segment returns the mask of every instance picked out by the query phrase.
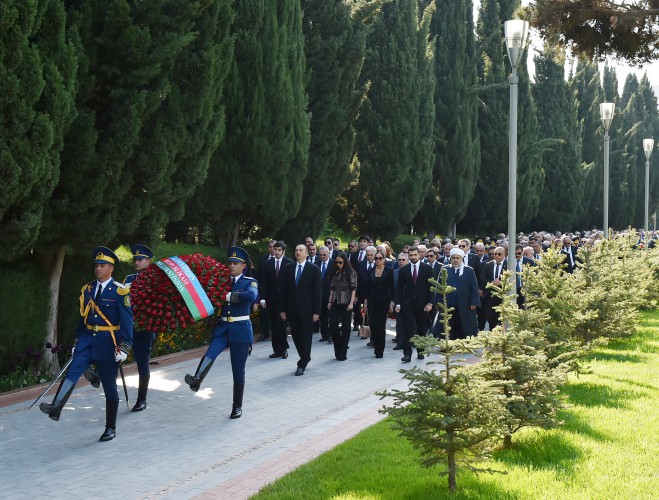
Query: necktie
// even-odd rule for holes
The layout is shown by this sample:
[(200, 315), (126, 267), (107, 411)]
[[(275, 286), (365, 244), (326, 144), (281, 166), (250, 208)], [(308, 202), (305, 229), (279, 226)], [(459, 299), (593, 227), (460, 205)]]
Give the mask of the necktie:
[(363, 252), (360, 251), (359, 257), (359, 261), (360, 263), (363, 259)]
[(495, 279), (499, 279), (501, 274), (501, 264), (497, 264), (496, 269)]
[(296, 285), (298, 285), (302, 271), (302, 266), (300, 263), (298, 266), (296, 275), (295, 280)]
[(323, 262), (321, 266), (321, 272), (322, 278), (324, 278), (326, 270), (326, 262)]
[(417, 280), (417, 270), (416, 265), (413, 265), (413, 271), (412, 276), (414, 284), (416, 284)]
[[(519, 274), (517, 274), (516, 283), (516, 285), (518, 289), (521, 288), (521, 278)], [(516, 272), (520, 274), (521, 270), (520, 262), (518, 259), (516, 266)]]
[(102, 293), (102, 284), (99, 283), (94, 300), (94, 302), (98, 304), (100, 297)]
[(280, 263), (279, 260), (276, 260), (275, 262), (275, 266), (276, 276), (278, 276)]
[(232, 277), (231, 281), (231, 285), (232, 289), (234, 287), (236, 282), (236, 278), (234, 277)]

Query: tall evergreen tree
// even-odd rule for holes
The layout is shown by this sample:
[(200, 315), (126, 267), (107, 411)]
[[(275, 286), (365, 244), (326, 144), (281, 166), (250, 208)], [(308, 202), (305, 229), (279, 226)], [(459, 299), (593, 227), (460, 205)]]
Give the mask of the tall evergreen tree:
[(602, 157), (601, 136), (597, 134), (601, 124), (599, 113), (599, 107), (601, 91), (600, 76), (597, 64), (579, 59), (575, 73), (570, 79), (570, 86), (577, 101), (577, 118), (581, 126), (581, 159), (584, 172), (584, 192), (581, 204), (581, 210), (575, 226), (583, 228), (590, 227), (600, 227), (602, 219), (603, 155)]
[(506, 63), (504, 59), (505, 49), (500, 23), (499, 4), (497, 0), (482, 0), (479, 12), (477, 30), (480, 58), (478, 81), (480, 88), (481, 107), (478, 117), (478, 124), (481, 148), (481, 166), (473, 198), (468, 205), (467, 213), (457, 227), (467, 233), (485, 231), (505, 232), (507, 225), (507, 213), (506, 204), (508, 189), (508, 107), (509, 107)]
[(303, 184), (302, 202), (299, 216), (291, 218), (279, 232), (281, 238), (288, 241), (303, 235), (318, 235), (325, 223), (337, 196), (345, 190), (351, 177), (351, 165), (354, 149), (355, 132), (354, 125), (369, 85), (359, 79), (364, 60), (367, 25), (379, 11), (382, 0), (368, 2), (361, 0), (350, 2), (343, 0), (302, 0), (306, 61), (309, 73), (308, 91), (311, 133), (309, 150), (308, 173)]
[(546, 181), (540, 199), (541, 206), (534, 223), (537, 228), (555, 230), (573, 228), (580, 213), (579, 209), (584, 189), (584, 178), (581, 166), (581, 127), (577, 117), (577, 104), (574, 96), (564, 78), (565, 54), (563, 50), (547, 45), (542, 54), (534, 58), (536, 71), (533, 94), (539, 113), (543, 118), (539, 125), (541, 137), (559, 139), (561, 143), (543, 155), (543, 159)]
[(434, 0), (435, 8), (430, 26), (430, 34), (435, 44), (434, 72), (436, 80), (434, 96), (435, 110), (435, 163), (433, 169), (432, 185), (428, 191), (423, 207), (415, 219), (415, 228), (430, 231), (438, 230), (445, 232), (464, 216), (469, 202), (473, 196), (480, 168), (480, 143), (478, 129), (478, 108), (479, 100), (476, 90), (478, 76), (474, 33), (473, 6), (471, 1), (452, 0), (446, 3)]
[(65, 13), (62, 2), (58, 0), (42, 0), (27, 2), (20, 0), (7, 0), (0, 9), (0, 91), (3, 97), (0, 103), (0, 201), (0, 260), (10, 260), (28, 251), (36, 240), (42, 227), (43, 208), (55, 188), (60, 176), (60, 155), (63, 145), (63, 137), (75, 114), (74, 103), (76, 88), (75, 82), (77, 62), (76, 52), (67, 35)]
[(430, 181), (434, 161), (433, 146), (434, 107), (433, 103), (434, 77), (432, 70), (432, 47), (429, 41), (429, 26), (434, 5), (429, 5), (420, 15), (417, 0), (402, 0), (383, 5), (382, 11), (367, 39), (367, 50), (362, 77), (363, 82), (371, 80), (372, 84), (357, 123), (356, 151), (360, 162), (360, 175), (358, 185), (347, 193), (349, 217), (352, 226), (380, 236), (392, 237), (414, 218), (421, 207)]
[(211, 225), (220, 244), (229, 245), (236, 241), (243, 223), (245, 229), (261, 234), (275, 234), (291, 216), (296, 215), (301, 203), (302, 183), (305, 177), (309, 142), (309, 117), (307, 113), (304, 87), (306, 75), (300, 0), (284, 0), (280, 2), (261, 0), (248, 0), (235, 4), (236, 16), (233, 31), (236, 40), (235, 53), (224, 97), (227, 108), (227, 127), (226, 136), (212, 157), (208, 180), (189, 205), (188, 221), (191, 225), (203, 220)]

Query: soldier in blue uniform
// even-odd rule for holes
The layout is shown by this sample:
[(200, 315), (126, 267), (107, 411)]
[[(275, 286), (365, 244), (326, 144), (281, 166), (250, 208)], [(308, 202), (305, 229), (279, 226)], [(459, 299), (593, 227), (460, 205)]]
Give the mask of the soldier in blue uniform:
[(116, 379), (118, 370), (118, 364), (126, 359), (131, 348), (133, 336), (133, 319), (130, 304), (130, 289), (112, 278), (113, 267), (119, 258), (107, 247), (97, 247), (93, 252), (95, 274), (97, 279), (83, 286), (80, 297), (80, 313), (81, 317), (72, 351), (73, 359), (66, 376), (52, 403), (42, 403), (39, 408), (53, 420), (58, 421), (64, 407), (81, 375), (94, 362), (105, 393), (106, 403), (106, 427), (99, 441), (108, 441), (114, 439), (119, 401)]
[[(133, 353), (138, 369), (139, 377), (138, 394), (137, 399), (132, 411), (137, 412), (144, 410), (146, 407), (146, 400), (150, 377), (150, 370), (149, 366), (152, 346), (155, 339), (155, 332), (144, 330), (135, 330), (133, 340)], [(154, 255), (150, 248), (141, 244), (135, 244), (130, 247), (133, 258), (133, 263), (136, 273), (128, 275), (124, 280), (124, 284), (130, 287), (131, 283), (149, 266)]]
[(253, 341), (253, 332), (250, 317), (251, 305), (258, 297), (258, 285), (256, 280), (243, 274), (243, 270), (247, 267), (251, 267), (248, 253), (240, 247), (231, 247), (228, 252), (230, 273), (232, 280), (232, 287), (225, 299), (225, 303), (222, 307), (218, 323), (214, 330), (209, 348), (201, 360), (194, 376), (189, 374), (185, 375), (185, 381), (195, 393), (199, 390), (201, 383), (208, 373), (217, 356), (229, 346), (233, 377), (233, 404), (230, 419), (236, 419), (242, 417), (242, 405), (245, 380), (245, 366)]

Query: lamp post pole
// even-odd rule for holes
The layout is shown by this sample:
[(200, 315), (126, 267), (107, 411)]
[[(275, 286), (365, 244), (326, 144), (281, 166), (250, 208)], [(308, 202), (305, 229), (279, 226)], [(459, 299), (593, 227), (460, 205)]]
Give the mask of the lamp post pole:
[(608, 220), (609, 206), (609, 157), (610, 145), (609, 130), (615, 109), (615, 103), (600, 103), (600, 109), (601, 119), (605, 130), (604, 141), (604, 173), (603, 196), (603, 225), (604, 235), (608, 240), (609, 234), (609, 224)]
[(645, 171), (645, 199), (644, 222), (645, 248), (649, 248), (650, 238), (648, 237), (649, 225), (649, 185), (650, 163), (650, 159), (654, 146), (654, 140), (650, 138), (643, 140), (643, 148), (646, 156)]
[[(516, 229), (516, 201), (517, 167), (517, 119), (518, 97), (518, 79), (517, 69), (521, 61), (527, 44), (529, 23), (522, 20), (510, 20), (505, 22), (504, 30), (507, 49), (512, 69), (509, 79), (510, 89), (509, 134), (509, 182), (508, 205), (508, 270), (514, 270), (511, 259), (515, 259)], [(514, 272), (511, 277), (512, 286), (511, 293), (516, 294), (516, 277)]]

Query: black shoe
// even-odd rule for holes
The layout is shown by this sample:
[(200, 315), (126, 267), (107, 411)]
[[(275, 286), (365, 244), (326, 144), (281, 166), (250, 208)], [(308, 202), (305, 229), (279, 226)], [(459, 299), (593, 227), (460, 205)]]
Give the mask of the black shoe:
[(391, 339), (391, 341), (396, 343), (399, 341), (395, 338)]
[(281, 355), (282, 359), (286, 359), (288, 358), (288, 354), (287, 350), (284, 350), (282, 354)]
[(353, 327), (352, 331), (357, 332), (359, 331), (359, 327), (357, 326), (353, 326)]
[(411, 362), (411, 356), (403, 356), (401, 359), (402, 362), (405, 363)]
[(321, 338), (317, 340), (320, 342), (327, 342), (328, 340), (327, 338), (321, 337)]
[(189, 374), (186, 374), (184, 379), (186, 383), (190, 386), (190, 388), (193, 392), (197, 392), (199, 390), (201, 381), (195, 377)]
[(393, 346), (393, 350), (399, 350), (403, 349), (402, 346), (398, 345), (397, 344), (394, 348)]
[(417, 357), (418, 360), (424, 360), (425, 358), (426, 357), (422, 354), (418, 354)]
[(345, 357), (337, 357), (336, 360), (341, 361), (346, 361), (347, 359), (347, 357), (343, 356)]
[(333, 344), (333, 341), (330, 337), (327, 341), (328, 344)]
[(302, 367), (298, 367), (295, 373), (295, 376), (300, 376), (304, 374), (305, 370), (306, 369)]
[(269, 355), (269, 358), (273, 359), (282, 357), (282, 354), (278, 353), (271, 353), (273, 354)]
[(84, 378), (95, 388), (99, 388), (100, 384), (100, 378), (97, 373), (97, 372), (90, 368), (84, 371)]
[(380, 359), (383, 358), (383, 355), (381, 354), (378, 355), (377, 353), (375, 356), (376, 359)]
[(269, 340), (270, 338), (269, 336), (265, 336), (261, 335), (258, 339), (258, 341), (262, 341)]
[(48, 414), (49, 418), (55, 421), (59, 421), (62, 409), (64, 405), (59, 402), (47, 403), (41, 403), (39, 407), (43, 413)]
[(142, 411), (147, 408), (146, 401), (147, 400), (141, 400), (143, 401), (138, 400), (132, 409), (132, 412), (137, 412)]
[(369, 341), (367, 344), (367, 347), (375, 347), (375, 343), (373, 341)]
[(243, 408), (234, 406), (232, 409), (231, 416), (230, 414), (230, 419), (237, 419), (241, 417), (242, 415), (242, 409)]
[(108, 427), (106, 427), (104, 432), (101, 436), (99, 440), (100, 441), (102, 442), (109, 441), (115, 438), (116, 434), (115, 429)]

